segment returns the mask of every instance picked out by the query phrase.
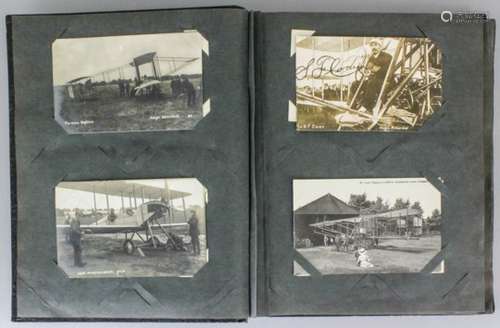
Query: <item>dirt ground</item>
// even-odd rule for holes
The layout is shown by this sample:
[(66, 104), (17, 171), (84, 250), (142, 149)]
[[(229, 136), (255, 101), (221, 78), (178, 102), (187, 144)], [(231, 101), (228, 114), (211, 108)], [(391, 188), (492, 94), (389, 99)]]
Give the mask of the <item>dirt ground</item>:
[(179, 251), (159, 249), (142, 249), (146, 257), (142, 257), (137, 250), (131, 255), (126, 254), (123, 250), (124, 237), (120, 234), (112, 235), (85, 235), (82, 241), (82, 259), (86, 264), (83, 268), (75, 267), (73, 263), (73, 249), (71, 244), (65, 240), (65, 236), (61, 232), (58, 236), (58, 264), (70, 278), (91, 278), (114, 277), (150, 277), (173, 276), (192, 276), (206, 264), (208, 255), (204, 235), (200, 235), (201, 255), (194, 256), (190, 247), (185, 251)]
[[(202, 118), (202, 89), (197, 90), (195, 105), (188, 107), (184, 94), (175, 99), (171, 97), (169, 81), (163, 81), (161, 85), (161, 96), (155, 97), (140, 96), (136, 97), (119, 96), (118, 85), (103, 85), (95, 86), (96, 96), (92, 99), (81, 101), (71, 99), (67, 96), (64, 87), (54, 87), (54, 96), (56, 100), (55, 119), (70, 133), (102, 132), (137, 131), (152, 130), (185, 130), (192, 129)], [(200, 85), (200, 81), (192, 81), (196, 86)]]
[[(424, 267), (441, 249), (441, 236), (428, 236), (417, 239), (392, 239), (380, 240), (378, 248), (368, 250), (370, 261), (374, 266), (373, 268), (360, 268), (356, 264), (354, 252), (337, 252), (335, 246), (306, 248), (298, 250), (315, 268), (323, 274), (340, 274), (363, 273), (393, 273), (416, 272), (421, 271)], [(295, 263), (294, 270), (294, 275), (303, 275), (307, 274), (305, 270)]]

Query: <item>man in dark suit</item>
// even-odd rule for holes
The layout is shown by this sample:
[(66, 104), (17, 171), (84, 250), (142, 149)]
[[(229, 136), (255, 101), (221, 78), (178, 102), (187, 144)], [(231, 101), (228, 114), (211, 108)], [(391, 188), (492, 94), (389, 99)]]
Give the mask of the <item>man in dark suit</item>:
[(81, 267), (85, 266), (87, 264), (83, 262), (82, 261), (81, 253), (82, 255), (81, 240), (82, 232), (80, 228), (80, 222), (77, 213), (77, 216), (70, 221), (70, 241), (73, 247), (74, 253), (74, 266)]
[(360, 106), (358, 111), (363, 112), (372, 111), (376, 104), (389, 67), (392, 60), (392, 56), (386, 52), (382, 50), (383, 45), (381, 39), (376, 38), (369, 41), (369, 45), (371, 49), (371, 54), (365, 67), (365, 79), (358, 94), (356, 103)]
[(186, 95), (187, 99), (187, 107), (191, 107), (195, 105), (196, 95), (196, 91), (194, 86), (185, 75), (182, 78), (182, 88)]
[(198, 222), (199, 224), (198, 219), (196, 215), (196, 212), (192, 210), (190, 219), (188, 220), (189, 228), (189, 234), (191, 238), (192, 248), (193, 246), (193, 252), (195, 255), (199, 255), (200, 253), (199, 231)]

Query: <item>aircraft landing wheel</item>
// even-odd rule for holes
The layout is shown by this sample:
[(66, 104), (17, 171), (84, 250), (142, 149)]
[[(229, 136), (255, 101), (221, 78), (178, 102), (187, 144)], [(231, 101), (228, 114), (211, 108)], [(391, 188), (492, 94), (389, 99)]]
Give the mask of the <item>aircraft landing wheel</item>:
[(126, 240), (124, 243), (123, 248), (125, 252), (126, 253), (130, 255), (134, 252), (135, 248), (135, 246), (132, 240)]

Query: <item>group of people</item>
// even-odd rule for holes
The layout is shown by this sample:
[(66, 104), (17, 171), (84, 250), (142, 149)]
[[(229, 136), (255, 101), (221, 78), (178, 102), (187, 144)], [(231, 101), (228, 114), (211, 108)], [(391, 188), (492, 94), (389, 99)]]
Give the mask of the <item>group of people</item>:
[(189, 108), (196, 104), (196, 90), (192, 82), (184, 75), (180, 76), (175, 76), (171, 81), (172, 98), (176, 99), (183, 93), (186, 97), (186, 104)]
[[(337, 251), (341, 251), (348, 252), (349, 246), (354, 244), (354, 238), (350, 237), (345, 234), (338, 234), (335, 238), (324, 235), (324, 246), (331, 246), (335, 245)], [(371, 261), (367, 251), (364, 247), (354, 246), (354, 255), (357, 266), (364, 268), (371, 268), (375, 266), (369, 261)]]
[(120, 97), (126, 97), (131, 96), (131, 86), (129, 80), (118, 79), (118, 85), (119, 89)]
[[(172, 79), (170, 84), (173, 98), (176, 99), (181, 95), (185, 95), (186, 99), (186, 107), (192, 107), (196, 105), (196, 89), (193, 83), (189, 80), (187, 76), (183, 75), (177, 75)], [(125, 79), (119, 79), (117, 83), (118, 83), (119, 93), (120, 97), (126, 97), (133, 96), (135, 88), (141, 85), (141, 81), (136, 78), (134, 81), (135, 87), (129, 80)], [(145, 90), (145, 94), (149, 94), (156, 95), (159, 91), (159, 87), (156, 85), (152, 85), (150, 90)], [(143, 81), (147, 81), (147, 76), (144, 76)]]

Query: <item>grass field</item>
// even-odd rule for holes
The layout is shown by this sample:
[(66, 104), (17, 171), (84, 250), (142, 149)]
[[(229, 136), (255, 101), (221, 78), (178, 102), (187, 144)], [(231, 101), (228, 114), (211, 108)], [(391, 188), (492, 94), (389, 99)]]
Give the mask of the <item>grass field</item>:
[[(356, 265), (355, 257), (353, 252), (337, 252), (335, 246), (306, 248), (298, 250), (315, 268), (323, 274), (340, 274), (363, 273), (393, 273), (416, 272), (421, 271), (424, 267), (441, 249), (441, 236), (430, 236), (417, 239), (393, 239), (381, 240), (379, 243), (379, 248), (367, 250), (374, 268), (361, 268)], [(307, 273), (299, 265), (294, 264), (294, 275), (303, 275)]]
[(122, 249), (124, 240), (122, 234), (112, 235), (85, 235), (82, 240), (82, 258), (86, 265), (82, 268), (73, 266), (73, 249), (70, 243), (65, 240), (65, 235), (61, 231), (58, 236), (58, 264), (70, 278), (91, 278), (114, 277), (151, 277), (174, 276), (190, 276), (195, 274), (207, 263), (205, 235), (200, 235), (201, 255), (194, 256), (191, 251), (178, 251), (159, 249), (143, 249), (145, 256), (144, 258), (136, 251), (131, 255), (126, 254)]
[(170, 81), (162, 81), (160, 85), (161, 93), (159, 97), (150, 97), (144, 96), (134, 97), (120, 96), (118, 85), (112, 84), (94, 86), (94, 92), (85, 100), (76, 100), (69, 97), (64, 87), (54, 87), (55, 107), (55, 119), (70, 133), (105, 132), (168, 130), (183, 130), (192, 129), (202, 117), (202, 95), (201, 78), (191, 79), (196, 89), (196, 101), (194, 106), (188, 107), (184, 94), (175, 99), (171, 97)]

